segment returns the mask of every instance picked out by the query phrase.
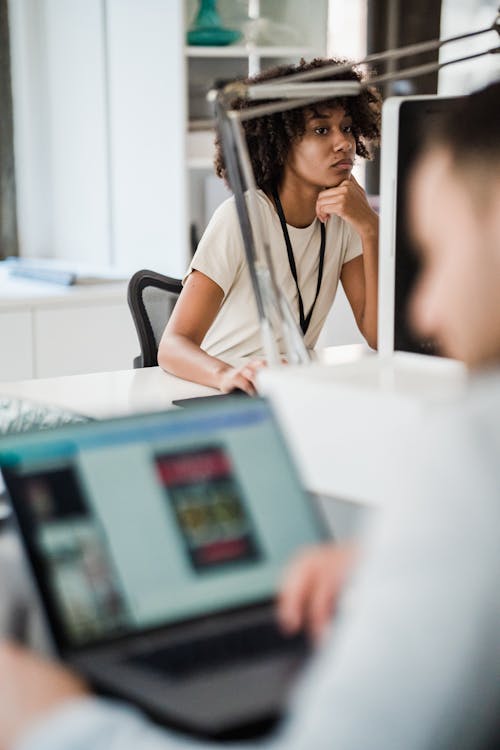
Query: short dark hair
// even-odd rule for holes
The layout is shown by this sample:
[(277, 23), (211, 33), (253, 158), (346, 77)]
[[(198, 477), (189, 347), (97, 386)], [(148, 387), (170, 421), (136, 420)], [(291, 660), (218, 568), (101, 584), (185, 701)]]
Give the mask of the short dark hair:
[(425, 142), (426, 149), (434, 145), (443, 146), (450, 152), (458, 168), (476, 167), (486, 167), (488, 171), (492, 171), (492, 167), (500, 165), (500, 81), (496, 81), (481, 89), (456, 100), (450, 109), (436, 123)]
[[(356, 153), (363, 158), (371, 158), (370, 146), (380, 141), (381, 97), (376, 89), (367, 86), (362, 88), (361, 93), (353, 97), (338, 97), (309, 106), (258, 117), (243, 122), (248, 148), (257, 186), (267, 192), (281, 182), (284, 167), (291, 145), (305, 134), (306, 118), (309, 112), (321, 112), (341, 106), (352, 119), (352, 130), (356, 144)], [(363, 75), (350, 61), (343, 59), (323, 59), (317, 58), (309, 62), (302, 59), (297, 65), (286, 65), (273, 68), (251, 78), (245, 79), (245, 83), (255, 83), (277, 79), (290, 74), (302, 72), (333, 65), (350, 67), (342, 72), (324, 75), (323, 80), (363, 81)], [(215, 168), (216, 174), (227, 181), (227, 174), (220, 139), (217, 135), (216, 142)], [(242, 98), (235, 98), (231, 103), (232, 109), (243, 109), (255, 103)]]

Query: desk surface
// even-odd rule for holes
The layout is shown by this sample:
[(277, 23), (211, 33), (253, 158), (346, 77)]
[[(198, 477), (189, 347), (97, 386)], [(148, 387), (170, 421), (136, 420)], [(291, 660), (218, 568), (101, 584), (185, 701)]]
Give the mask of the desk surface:
[(28, 399), (75, 411), (97, 419), (172, 408), (172, 400), (183, 398), (216, 394), (217, 390), (186, 381), (164, 372), (158, 367), (31, 380), (0, 383), (0, 396), (9, 396)]
[[(386, 478), (383, 474), (392, 469), (391, 455), (402, 431), (421, 420), (436, 403), (459, 395), (464, 387), (464, 369), (455, 363), (418, 358), (403, 359), (399, 364), (388, 367), (364, 346), (330, 348), (320, 355), (320, 360), (332, 366), (314, 365), (310, 368), (285, 367), (262, 371), (261, 380), (262, 391), (268, 395), (274, 404), (305, 484), (310, 491), (364, 504), (378, 504)], [(179, 379), (156, 367), (141, 369), (5, 383), (0, 383), (0, 395), (28, 399), (75, 411), (96, 419), (171, 408), (173, 399), (210, 395), (219, 391)]]
[[(96, 419), (171, 408), (173, 400), (185, 398), (217, 394), (219, 390), (181, 379), (163, 371), (158, 367), (148, 368), (18, 381), (0, 382), (0, 395), (23, 398), (72, 410)], [(359, 345), (328, 348), (318, 354), (318, 360), (330, 364), (334, 363), (355, 362), (365, 356), (367, 348)]]
[[(0, 396), (15, 397), (74, 411), (84, 415), (99, 419), (136, 413), (153, 411), (172, 408), (172, 400), (184, 398), (217, 394), (217, 390), (181, 379), (164, 372), (158, 367), (140, 369), (10, 382), (0, 382)], [(337, 347), (319, 354), (319, 360), (335, 362), (355, 361), (364, 356), (366, 348), (358, 346)], [(300, 446), (291, 446), (295, 455), (300, 457), (301, 451)], [(306, 475), (315, 476), (315, 469), (312, 465)], [(305, 484), (313, 493), (317, 488), (313, 485)]]
[(411, 453), (403, 450), (407, 439), (439, 408), (461, 398), (467, 385), (467, 372), (459, 362), (420, 355), (399, 354), (387, 359), (375, 355), (358, 357), (353, 350), (354, 357), (337, 358), (335, 364), (326, 356), (327, 364), (314, 364), (309, 367), (274, 368), (260, 372), (259, 390), (271, 399), (301, 471), (305, 486), (316, 493), (334, 496), (340, 499), (377, 506), (385, 501), (389, 487), (399, 480), (404, 493), (405, 478), (399, 463), (412, 460)]

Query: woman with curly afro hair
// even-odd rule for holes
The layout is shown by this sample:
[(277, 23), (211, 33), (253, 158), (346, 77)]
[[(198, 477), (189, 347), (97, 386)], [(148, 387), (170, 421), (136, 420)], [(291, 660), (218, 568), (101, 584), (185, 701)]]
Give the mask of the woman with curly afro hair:
[[(358, 96), (336, 98), (306, 107), (259, 117), (243, 122), (258, 191), (257, 199), (261, 222), (268, 239), (278, 283), (285, 293), (302, 329), (307, 348), (314, 347), (341, 281), (359, 328), (370, 346), (376, 347), (377, 314), (378, 240), (378, 217), (369, 205), (365, 192), (351, 174), (356, 156), (370, 159), (370, 147), (379, 141), (381, 99), (376, 91), (365, 85)], [(160, 342), (158, 360), (160, 366), (180, 377), (217, 388), (224, 392), (239, 389), (254, 395), (256, 373), (264, 364), (258, 317), (234, 201), (232, 196), (216, 210), (200, 242), (184, 280), (184, 287)], [(316, 60), (307, 63), (302, 60), (298, 65), (275, 68), (252, 78), (248, 82), (271, 81), (286, 75), (332, 65), (345, 66), (346, 60)], [(325, 74), (324, 79), (362, 81), (362, 75), (352, 64), (348, 70)], [(221, 146), (217, 141), (215, 167), (218, 175), (226, 180), (226, 171)], [(237, 99), (232, 103), (233, 108), (248, 107), (248, 101)], [(284, 352), (284, 341), (278, 340), (280, 351)]]

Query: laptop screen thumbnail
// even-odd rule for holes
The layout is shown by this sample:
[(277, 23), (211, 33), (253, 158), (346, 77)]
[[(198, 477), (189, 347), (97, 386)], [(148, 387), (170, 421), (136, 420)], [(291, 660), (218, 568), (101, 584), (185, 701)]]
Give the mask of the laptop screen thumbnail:
[(317, 541), (322, 536), (319, 522), (303, 490), (266, 401), (237, 399), (220, 404), (73, 426), (42, 433), (5, 438), (0, 443), (0, 460), (13, 504), (43, 591), (52, 604), (64, 642), (74, 647), (268, 599), (274, 595), (282, 568), (297, 547)]

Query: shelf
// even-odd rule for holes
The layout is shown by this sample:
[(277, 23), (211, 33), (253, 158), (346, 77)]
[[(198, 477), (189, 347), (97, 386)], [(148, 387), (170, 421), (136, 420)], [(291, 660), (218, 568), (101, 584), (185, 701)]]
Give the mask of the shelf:
[[(186, 123), (186, 166), (189, 194), (190, 223), (195, 224), (200, 237), (215, 208), (229, 195), (221, 180), (216, 179), (214, 168), (214, 126), (212, 109), (205, 96), (216, 82), (221, 85), (225, 81), (247, 79), (281, 63), (298, 63), (301, 58), (325, 57), (328, 22), (328, 1), (322, 0), (314, 1), (314, 13), (304, 0), (283, 0), (265, 3), (251, 0), (258, 17), (248, 17), (248, 7), (236, 9), (235, 5), (248, 3), (241, 0), (237, 3), (226, 0), (220, 1), (223, 24), (246, 32), (239, 40), (228, 46), (190, 45), (185, 35), (183, 46), (187, 80), (187, 117), (190, 121)], [(187, 9), (192, 10), (194, 0), (183, 0)]]
[(309, 47), (283, 46), (267, 46), (263, 47), (248, 45), (229, 45), (227, 46), (189, 46), (185, 48), (185, 52), (188, 57), (205, 57), (222, 58), (241, 57), (243, 58), (252, 56), (263, 57), (292, 57), (309, 56), (320, 53)]
[(188, 157), (187, 162), (188, 169), (195, 170), (214, 170), (214, 162), (213, 157), (205, 156), (207, 157), (200, 156), (198, 157)]
[(191, 131), (187, 133), (187, 161), (189, 169), (213, 169), (214, 155), (214, 142), (215, 134), (213, 129), (207, 130)]

